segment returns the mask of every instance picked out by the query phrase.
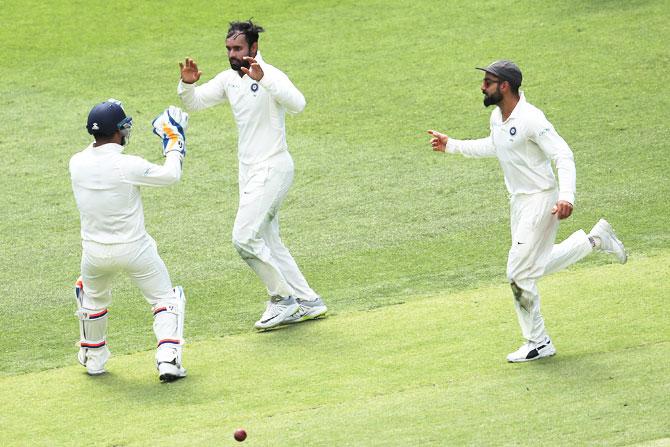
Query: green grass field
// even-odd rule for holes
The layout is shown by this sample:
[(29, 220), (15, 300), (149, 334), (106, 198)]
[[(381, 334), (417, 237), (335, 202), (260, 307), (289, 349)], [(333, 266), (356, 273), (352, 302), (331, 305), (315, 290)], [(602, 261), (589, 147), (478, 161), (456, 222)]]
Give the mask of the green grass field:
[[(162, 445), (234, 445), (233, 429), (246, 427), (249, 446), (566, 445), (670, 445), (670, 245), (667, 198), (670, 194), (669, 100), (664, 79), (670, 66), (668, 53), (670, 6), (665, 1), (519, 2), (511, 4), (480, 1), (350, 1), (148, 2), (5, 1), (0, 11), (4, 83), (0, 84), (0, 141), (6, 169), (1, 177), (0, 360), (0, 446), (65, 445), (135, 446)], [(192, 114), (183, 182), (169, 189), (143, 189), (147, 229), (155, 238), (175, 284), (183, 284), (188, 298), (185, 358), (190, 377), (174, 384), (159, 384), (154, 367), (150, 308), (127, 279), (119, 277), (112, 308), (108, 341), (113, 352), (106, 377), (89, 378), (75, 360), (78, 333), (72, 287), (79, 271), (79, 222), (67, 170), (68, 159), (90, 142), (83, 125), (91, 105), (111, 97), (122, 99), (136, 123), (128, 152), (160, 163), (160, 143), (151, 133), (150, 121), (169, 104), (177, 104), (178, 60), (195, 57), (207, 80), (228, 67), (223, 44), (228, 21), (252, 17), (267, 28), (259, 44), (266, 61), (284, 70), (307, 97), (307, 110), (287, 120), (289, 147), (296, 164), (296, 182), (282, 210), (282, 235), (313, 287), (323, 295), (331, 309), (331, 318), (258, 335), (251, 329), (267, 300), (262, 286), (231, 245), (230, 236), (237, 203), (236, 130), (227, 105)], [(545, 113), (574, 150), (579, 174), (575, 215), (561, 225), (559, 239), (606, 216), (628, 248), (631, 260), (624, 267), (599, 254), (540, 283), (545, 319), (559, 351), (556, 358), (515, 366), (503, 360), (521, 341), (504, 270), (509, 239), (506, 194), (497, 160), (473, 160), (432, 153), (425, 130), (434, 127), (461, 139), (485, 136), (491, 109), (482, 108), (478, 66), (503, 57), (517, 61), (523, 70), (525, 96)]]

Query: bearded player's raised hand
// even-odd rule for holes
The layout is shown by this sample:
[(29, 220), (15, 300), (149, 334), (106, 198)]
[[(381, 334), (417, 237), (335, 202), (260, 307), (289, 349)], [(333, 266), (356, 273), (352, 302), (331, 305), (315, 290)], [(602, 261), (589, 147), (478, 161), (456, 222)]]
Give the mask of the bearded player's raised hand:
[(194, 60), (190, 58), (186, 58), (184, 63), (179, 63), (181, 74), (181, 78), (182, 82), (189, 84), (193, 84), (199, 80), (202, 72), (198, 70), (197, 64)]
[(250, 68), (242, 67), (241, 68), (242, 71), (251, 78), (258, 82), (261, 80), (264, 75), (264, 73), (262, 69), (256, 60), (252, 57), (247, 56), (243, 59), (250, 64)]

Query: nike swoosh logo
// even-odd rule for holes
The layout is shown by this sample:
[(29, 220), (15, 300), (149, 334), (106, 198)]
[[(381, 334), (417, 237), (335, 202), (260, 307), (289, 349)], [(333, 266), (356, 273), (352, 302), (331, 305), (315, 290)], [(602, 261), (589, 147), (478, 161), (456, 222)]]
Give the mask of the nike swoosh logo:
[(526, 243), (523, 242), (517, 242), (517, 245), (522, 245)]
[(274, 319), (280, 315), (277, 315), (279, 314), (275, 315), (274, 316), (269, 318), (265, 320), (261, 320), (261, 323), (266, 323), (273, 320)]

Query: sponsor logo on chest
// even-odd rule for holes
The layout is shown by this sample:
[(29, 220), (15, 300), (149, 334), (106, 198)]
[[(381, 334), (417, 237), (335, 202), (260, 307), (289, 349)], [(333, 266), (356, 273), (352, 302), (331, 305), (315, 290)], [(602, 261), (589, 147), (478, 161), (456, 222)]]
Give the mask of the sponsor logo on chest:
[(233, 83), (229, 84), (230, 91), (229, 94), (233, 95), (239, 98), (246, 97), (252, 97), (257, 98), (260, 92), (260, 87), (257, 82), (253, 82), (249, 84), (239, 83)]
[(506, 142), (510, 144), (514, 144), (517, 139), (518, 129), (517, 127), (513, 125), (508, 127), (504, 125), (500, 127), (500, 135)]

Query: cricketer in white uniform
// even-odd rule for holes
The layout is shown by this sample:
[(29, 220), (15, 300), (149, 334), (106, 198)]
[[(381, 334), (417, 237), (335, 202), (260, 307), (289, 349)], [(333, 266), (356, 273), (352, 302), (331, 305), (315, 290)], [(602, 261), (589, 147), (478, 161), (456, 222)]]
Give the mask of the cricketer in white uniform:
[(320, 296), (311, 288), (291, 255), (280, 239), (279, 222), (279, 209), (293, 182), (294, 170), (293, 161), (287, 149), (285, 125), (285, 113), (300, 113), (306, 105), (305, 98), (282, 71), (264, 62), (258, 49), (258, 35), (264, 29), (251, 22), (231, 22), (227, 35), (226, 46), (231, 67), (202, 85), (196, 86), (201, 74), (195, 62), (188, 57), (181, 66), (181, 79), (178, 86), (178, 94), (189, 111), (201, 110), (225, 102), (229, 102), (239, 131), (238, 148), (239, 172), (239, 204), (232, 235), (233, 243), (240, 255), (255, 272), (265, 285), (270, 296), (265, 312), (255, 324), (256, 329), (267, 329), (281, 324), (298, 322), (325, 316), (327, 309)]
[(110, 100), (94, 106), (88, 117), (87, 129), (95, 138), (94, 142), (71, 158), (69, 165), (74, 195), (80, 214), (82, 246), (81, 277), (76, 283), (77, 315), (80, 321), (80, 347), (78, 359), (90, 375), (103, 374), (110, 354), (106, 340), (108, 308), (112, 300), (112, 282), (117, 273), (125, 272), (140, 289), (152, 308), (154, 316), (153, 327), (157, 341), (156, 364), (161, 381), (172, 381), (185, 376), (186, 372), (181, 363), (185, 304), (185, 296), (181, 286), (173, 287), (166, 266), (157, 251), (156, 243), (145, 229), (140, 186), (168, 186), (180, 180), (185, 152), (184, 136), (188, 115), (172, 105), (154, 121), (154, 132), (163, 139), (164, 165), (156, 165), (140, 157), (122, 153), (128, 141), (133, 118), (127, 117), (119, 101)]
[[(513, 62), (502, 60), (480, 69), (485, 72), (482, 88), (485, 106), (497, 105), (490, 118), (490, 137), (474, 140), (457, 140), (431, 130), (433, 150), (473, 157), (497, 157), (502, 168), (507, 189), (510, 194), (511, 228), (512, 244), (508, 255), (507, 274), (513, 291), (517, 316), (526, 342), (516, 351), (507, 356), (508, 362), (524, 362), (554, 355), (556, 350), (547, 333), (540, 309), (540, 297), (536, 283), (542, 276), (564, 269), (597, 249), (617, 256), (618, 262), (625, 263), (627, 258), (623, 245), (617, 238), (608, 222), (601, 218), (588, 235), (580, 229), (559, 244), (554, 244), (560, 219), (569, 217), (575, 204), (576, 170), (572, 151), (539, 109), (527, 102), (523, 93), (518, 91), (522, 80), (521, 70)], [(552, 169), (552, 161), (556, 167), (558, 183)]]

